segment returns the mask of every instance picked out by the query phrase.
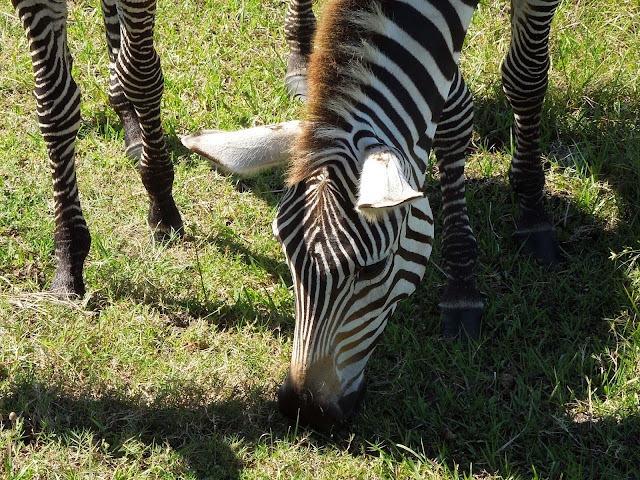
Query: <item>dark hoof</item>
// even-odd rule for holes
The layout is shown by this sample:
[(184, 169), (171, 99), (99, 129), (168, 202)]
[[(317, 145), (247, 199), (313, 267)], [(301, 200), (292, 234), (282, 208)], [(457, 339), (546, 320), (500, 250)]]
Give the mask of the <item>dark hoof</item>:
[(77, 300), (83, 297), (86, 292), (81, 272), (79, 276), (73, 276), (70, 272), (57, 269), (49, 289), (51, 293), (62, 299)]
[(307, 77), (306, 73), (298, 73), (296, 74), (291, 74), (286, 76), (285, 81), (286, 88), (288, 95), (292, 98), (301, 100), (306, 101), (308, 94), (308, 90)]
[(183, 238), (185, 234), (184, 229), (182, 222), (178, 225), (169, 227), (170, 228), (160, 228), (160, 226), (151, 227), (154, 241), (162, 243), (167, 242), (175, 238), (179, 239)]
[(134, 161), (137, 166), (142, 158), (143, 148), (143, 143), (140, 141), (127, 146), (125, 150), (125, 153), (128, 158)]
[(157, 229), (153, 230), (153, 237), (154, 241), (160, 243), (164, 243), (168, 242), (174, 238), (180, 239), (184, 237), (184, 228), (174, 229), (173, 228), (168, 230), (161, 230)]
[(476, 340), (480, 337), (481, 327), (482, 309), (476, 308), (441, 308), (442, 333), (446, 337), (454, 338), (459, 337), (466, 344), (469, 339)]
[(555, 267), (561, 264), (561, 256), (556, 234), (555, 230), (546, 230), (527, 233), (514, 233), (514, 237), (520, 246), (520, 253), (524, 256), (531, 256), (537, 260), (541, 265), (548, 267)]
[(153, 234), (154, 240), (158, 242), (164, 242), (176, 237), (182, 238), (184, 235), (184, 227), (182, 218), (172, 197), (168, 202), (162, 204), (152, 203), (150, 207), (148, 219), (148, 224)]

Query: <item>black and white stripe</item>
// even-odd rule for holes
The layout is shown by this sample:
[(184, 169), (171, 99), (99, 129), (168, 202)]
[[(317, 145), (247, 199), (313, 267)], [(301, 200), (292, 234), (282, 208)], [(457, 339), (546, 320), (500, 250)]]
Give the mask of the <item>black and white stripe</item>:
[(292, 97), (299, 97), (303, 98), (307, 96), (307, 67), (308, 59), (312, 51), (313, 38), (316, 30), (316, 19), (312, 9), (312, 0), (290, 0), (285, 19), (284, 30), (287, 41), (290, 51), (285, 79), (286, 86), (289, 93)]
[[(57, 260), (56, 272), (51, 287), (52, 291), (63, 294), (83, 295), (85, 290), (82, 274), (83, 264), (89, 250), (91, 239), (80, 205), (75, 169), (75, 140), (80, 124), (80, 91), (71, 75), (72, 58), (68, 48), (66, 23), (67, 11), (66, 1), (54, 0), (11, 0), (27, 34), (30, 47), (35, 81), (35, 93), (39, 123), (48, 151), (53, 180), (55, 207), (55, 248)], [(172, 230), (182, 231), (182, 221), (172, 197), (173, 168), (165, 148), (160, 118), (160, 102), (163, 90), (163, 79), (158, 56), (153, 45), (153, 35), (156, 0), (101, 0), (105, 24), (111, 71), (109, 99), (122, 121), (128, 154), (140, 161), (141, 177), (150, 197), (149, 224), (159, 238)]]
[[(552, 222), (545, 208), (544, 189), (544, 176), (540, 160), (540, 115), (546, 90), (549, 61), (548, 48), (549, 29), (559, 0), (541, 0), (535, 1), (513, 0), (512, 5), (512, 35), (509, 52), (502, 65), (502, 73), (505, 92), (514, 110), (515, 122), (514, 138), (515, 148), (509, 176), (519, 208), (515, 236), (522, 244), (522, 253), (533, 255), (544, 264), (553, 265), (560, 260)], [(443, 329), (446, 334), (455, 334), (463, 326), (472, 337), (479, 333), (479, 317), (482, 307), (480, 296), (473, 283), (473, 269), (476, 257), (476, 242), (470, 227), (465, 202), (464, 175), (464, 151), (471, 133), (472, 107), (468, 92), (460, 78), (457, 89), (453, 86), (444, 109), (433, 144), (439, 167), (444, 209), (444, 231), (442, 251), (443, 264), (448, 275), (448, 283), (441, 302)], [(383, 108), (405, 118), (421, 118), (419, 113), (403, 110), (402, 105), (387, 103)], [(295, 17), (300, 24), (302, 16), (307, 24), (311, 24), (312, 11), (305, 7), (303, 16), (300, 12)], [(291, 1), (290, 11), (294, 9), (295, 0)], [(452, 58), (457, 61), (455, 51)], [(417, 163), (418, 170), (423, 167)], [(450, 2), (439, 2), (444, 5)]]
[[(280, 392), (280, 407), (287, 415), (296, 415), (319, 427), (346, 419), (362, 394), (364, 366), (398, 301), (412, 293), (423, 276), (433, 241), (433, 220), (427, 199), (410, 192), (424, 192), (429, 155), (436, 136), (442, 170), (457, 173), (471, 130), (471, 101), (456, 65), (475, 2), (382, 1), (342, 1), (329, 4), (316, 38), (317, 46), (309, 67), (309, 115), (296, 151), (291, 179), (293, 184), (283, 200), (274, 225), (293, 274), (296, 297), (296, 324), (291, 370)], [(390, 165), (406, 182), (407, 201), (376, 201), (376, 177)], [(451, 212), (450, 234), (459, 238), (461, 230), (475, 247), (472, 233), (458, 227), (461, 220), (469, 221), (459, 204), (464, 202), (464, 185), (451, 184), (447, 194), (458, 210)]]
[[(327, 205), (300, 219), (302, 232), (280, 237), (296, 282), (296, 330), (291, 372), (279, 395), (284, 413), (305, 416), (308, 421), (322, 426), (327, 415), (341, 421), (357, 384), (362, 384), (362, 372), (373, 345), (398, 300), (413, 291), (422, 276), (421, 262), (404, 261), (409, 256), (418, 257), (432, 238), (421, 238), (401, 253), (388, 254), (388, 243), (402, 244), (406, 233), (392, 227), (412, 218), (413, 207), (397, 210), (367, 224), (348, 207), (358, 204), (358, 191), (366, 187), (357, 181), (364, 165), (358, 155), (368, 148), (380, 148), (380, 144), (396, 150), (409, 162), (403, 166), (413, 190), (422, 191), (430, 149), (434, 149), (440, 173), (444, 222), (441, 256), (449, 279), (440, 304), (444, 334), (478, 336), (483, 305), (472, 276), (478, 249), (469, 221), (465, 200), (464, 157), (471, 135), (473, 119), (472, 100), (457, 67), (462, 42), (474, 3), (447, 1), (381, 1), (374, 2), (342, 1), (329, 6), (329, 27), (320, 28), (317, 39), (318, 49), (309, 68), (309, 123), (302, 135), (293, 169), (294, 185), (282, 205), (275, 224), (286, 224), (297, 208), (298, 197), (306, 195), (305, 209), (310, 205), (310, 179), (317, 178), (318, 172), (336, 171), (331, 191), (344, 191), (345, 206), (338, 210), (328, 194)], [(517, 229), (526, 250), (546, 263), (557, 262), (557, 248), (543, 198), (544, 175), (540, 166), (539, 129), (540, 113), (547, 82), (549, 28), (558, 0), (531, 2), (513, 0), (511, 49), (502, 66), (505, 90), (516, 116), (516, 150), (509, 175), (520, 206)], [(358, 297), (348, 288), (358, 284), (358, 269), (377, 265), (384, 255), (395, 258)], [(321, 263), (297, 245), (325, 249), (339, 243), (323, 255)], [(332, 269), (331, 262), (337, 258), (351, 268)], [(360, 331), (367, 332), (366, 341), (358, 337)], [(366, 298), (366, 304), (358, 304), (358, 298)], [(336, 337), (342, 327), (346, 336)], [(423, 234), (432, 227), (423, 225)], [(358, 325), (349, 329), (341, 325)], [(323, 374), (316, 373), (319, 364)]]
[[(444, 221), (442, 257), (448, 281), (440, 303), (444, 334), (479, 336), (483, 304), (474, 282), (477, 243), (470, 226), (465, 197), (464, 155), (471, 136), (473, 113), (471, 97), (457, 67), (460, 51), (477, 0), (333, 0), (327, 4), (307, 69), (309, 106), (305, 123), (292, 122), (237, 132), (200, 132), (182, 140), (185, 145), (223, 167), (236, 172), (253, 172), (287, 158), (285, 146), (295, 142), (288, 189), (273, 226), (283, 248), (294, 280), (296, 321), (290, 374), (279, 392), (280, 408), (286, 414), (322, 429), (343, 421), (353, 412), (364, 392), (363, 368), (398, 301), (413, 292), (423, 275), (433, 240), (433, 221), (424, 192), (429, 153), (434, 150), (440, 172)], [(553, 230), (544, 210), (539, 152), (539, 114), (546, 85), (549, 25), (558, 0), (513, 0), (513, 43), (503, 66), (506, 94), (516, 113), (517, 152), (510, 172), (519, 204), (518, 233), (522, 238), (524, 249), (548, 264), (558, 260)], [(313, 16), (305, 1), (305, 16)]]
[(548, 42), (551, 23), (560, 0), (512, 1), (510, 49), (501, 67), (504, 92), (514, 112), (514, 151), (509, 173), (509, 178), (519, 207), (515, 235), (523, 244), (523, 252), (533, 255), (546, 265), (553, 265), (559, 263), (559, 253), (552, 222), (545, 208), (544, 187), (545, 179), (541, 161), (540, 138), (540, 124), (543, 101), (547, 89), (549, 63)]

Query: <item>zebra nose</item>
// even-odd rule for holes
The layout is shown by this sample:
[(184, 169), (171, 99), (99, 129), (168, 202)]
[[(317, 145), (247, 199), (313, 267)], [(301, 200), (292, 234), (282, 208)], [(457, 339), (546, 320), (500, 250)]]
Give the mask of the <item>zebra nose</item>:
[(308, 388), (295, 389), (288, 379), (279, 389), (278, 394), (279, 409), (283, 415), (303, 425), (307, 425), (319, 431), (326, 432), (333, 428), (342, 426), (354, 416), (360, 408), (366, 390), (364, 381), (358, 390), (337, 399), (327, 399), (317, 394), (316, 395)]

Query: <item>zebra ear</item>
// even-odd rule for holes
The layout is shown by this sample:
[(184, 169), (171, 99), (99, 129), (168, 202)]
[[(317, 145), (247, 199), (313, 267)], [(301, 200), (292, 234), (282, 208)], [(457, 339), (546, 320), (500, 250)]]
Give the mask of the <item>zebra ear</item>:
[(402, 166), (403, 161), (396, 152), (386, 149), (373, 151), (365, 156), (360, 179), (359, 195), (356, 207), (358, 211), (370, 221), (380, 218), (385, 211), (420, 198), (424, 197), (423, 193), (412, 188), (405, 176)]
[(237, 131), (209, 130), (203, 130), (181, 138), (184, 146), (210, 160), (215, 166), (234, 173), (244, 175), (250, 175), (271, 167), (287, 163), (291, 156), (291, 149), (295, 139), (301, 130), (301, 121), (291, 121), (277, 124), (256, 127)]

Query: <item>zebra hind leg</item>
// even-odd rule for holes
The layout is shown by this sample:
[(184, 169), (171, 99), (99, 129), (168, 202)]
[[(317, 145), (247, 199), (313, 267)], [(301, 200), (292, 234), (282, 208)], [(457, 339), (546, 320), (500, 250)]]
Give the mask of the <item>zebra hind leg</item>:
[(138, 163), (142, 156), (143, 145), (142, 136), (139, 120), (133, 105), (127, 98), (120, 83), (116, 69), (116, 63), (121, 45), (120, 24), (115, 0), (101, 0), (101, 6), (105, 27), (110, 66), (109, 103), (121, 119), (127, 156)]
[[(124, 95), (133, 107), (139, 122), (142, 141), (139, 168), (142, 180), (150, 199), (148, 222), (156, 240), (163, 240), (173, 233), (183, 234), (183, 222), (172, 195), (174, 175), (173, 166), (166, 149), (161, 121), (160, 105), (164, 87), (164, 81), (159, 58), (153, 44), (153, 37), (156, 3), (152, 2), (145, 3), (144, 9), (136, 0), (118, 0), (121, 30), (121, 44), (115, 63), (115, 70)], [(128, 148), (134, 148), (132, 143)]]
[(66, 22), (67, 10), (65, 2), (12, 0), (28, 37), (34, 70), (35, 94), (39, 124), (49, 155), (49, 162), (53, 179), (55, 225), (54, 242), (57, 264), (51, 287), (52, 292), (63, 295), (84, 295), (85, 289), (82, 275), (84, 261), (90, 249), (91, 238), (81, 208), (75, 170), (75, 143), (81, 120), (80, 111), (81, 93), (71, 74), (72, 60), (66, 40)]
[(308, 97), (307, 74), (307, 67), (313, 44), (313, 39), (316, 29), (316, 20), (312, 8), (312, 0), (290, 0), (285, 21), (285, 34), (290, 50), (285, 81), (287, 92), (290, 97), (304, 100)]
[(473, 125), (473, 106), (470, 94), (459, 71), (455, 77), (434, 138), (433, 147), (438, 163), (442, 196), (444, 227), (441, 254), (445, 271), (447, 275), (447, 283), (440, 304), (443, 335), (453, 337), (460, 335), (464, 342), (468, 338), (477, 339), (480, 335), (483, 306), (482, 299), (474, 283), (474, 268), (477, 256), (477, 243), (470, 225), (466, 204), (464, 167), (466, 150), (470, 141)]
[(518, 205), (518, 213), (514, 236), (521, 246), (521, 254), (531, 255), (544, 265), (554, 266), (560, 263), (560, 253), (554, 226), (547, 212), (543, 189), (545, 178), (541, 162), (540, 135), (540, 122), (543, 102), (547, 87), (549, 62), (548, 46), (549, 30), (559, 0), (549, 0), (538, 2), (530, 2), (522, 0), (512, 0), (512, 28), (510, 48), (501, 68), (505, 94), (514, 111), (515, 124), (514, 133), (515, 142), (513, 158), (509, 171), (509, 177)]

